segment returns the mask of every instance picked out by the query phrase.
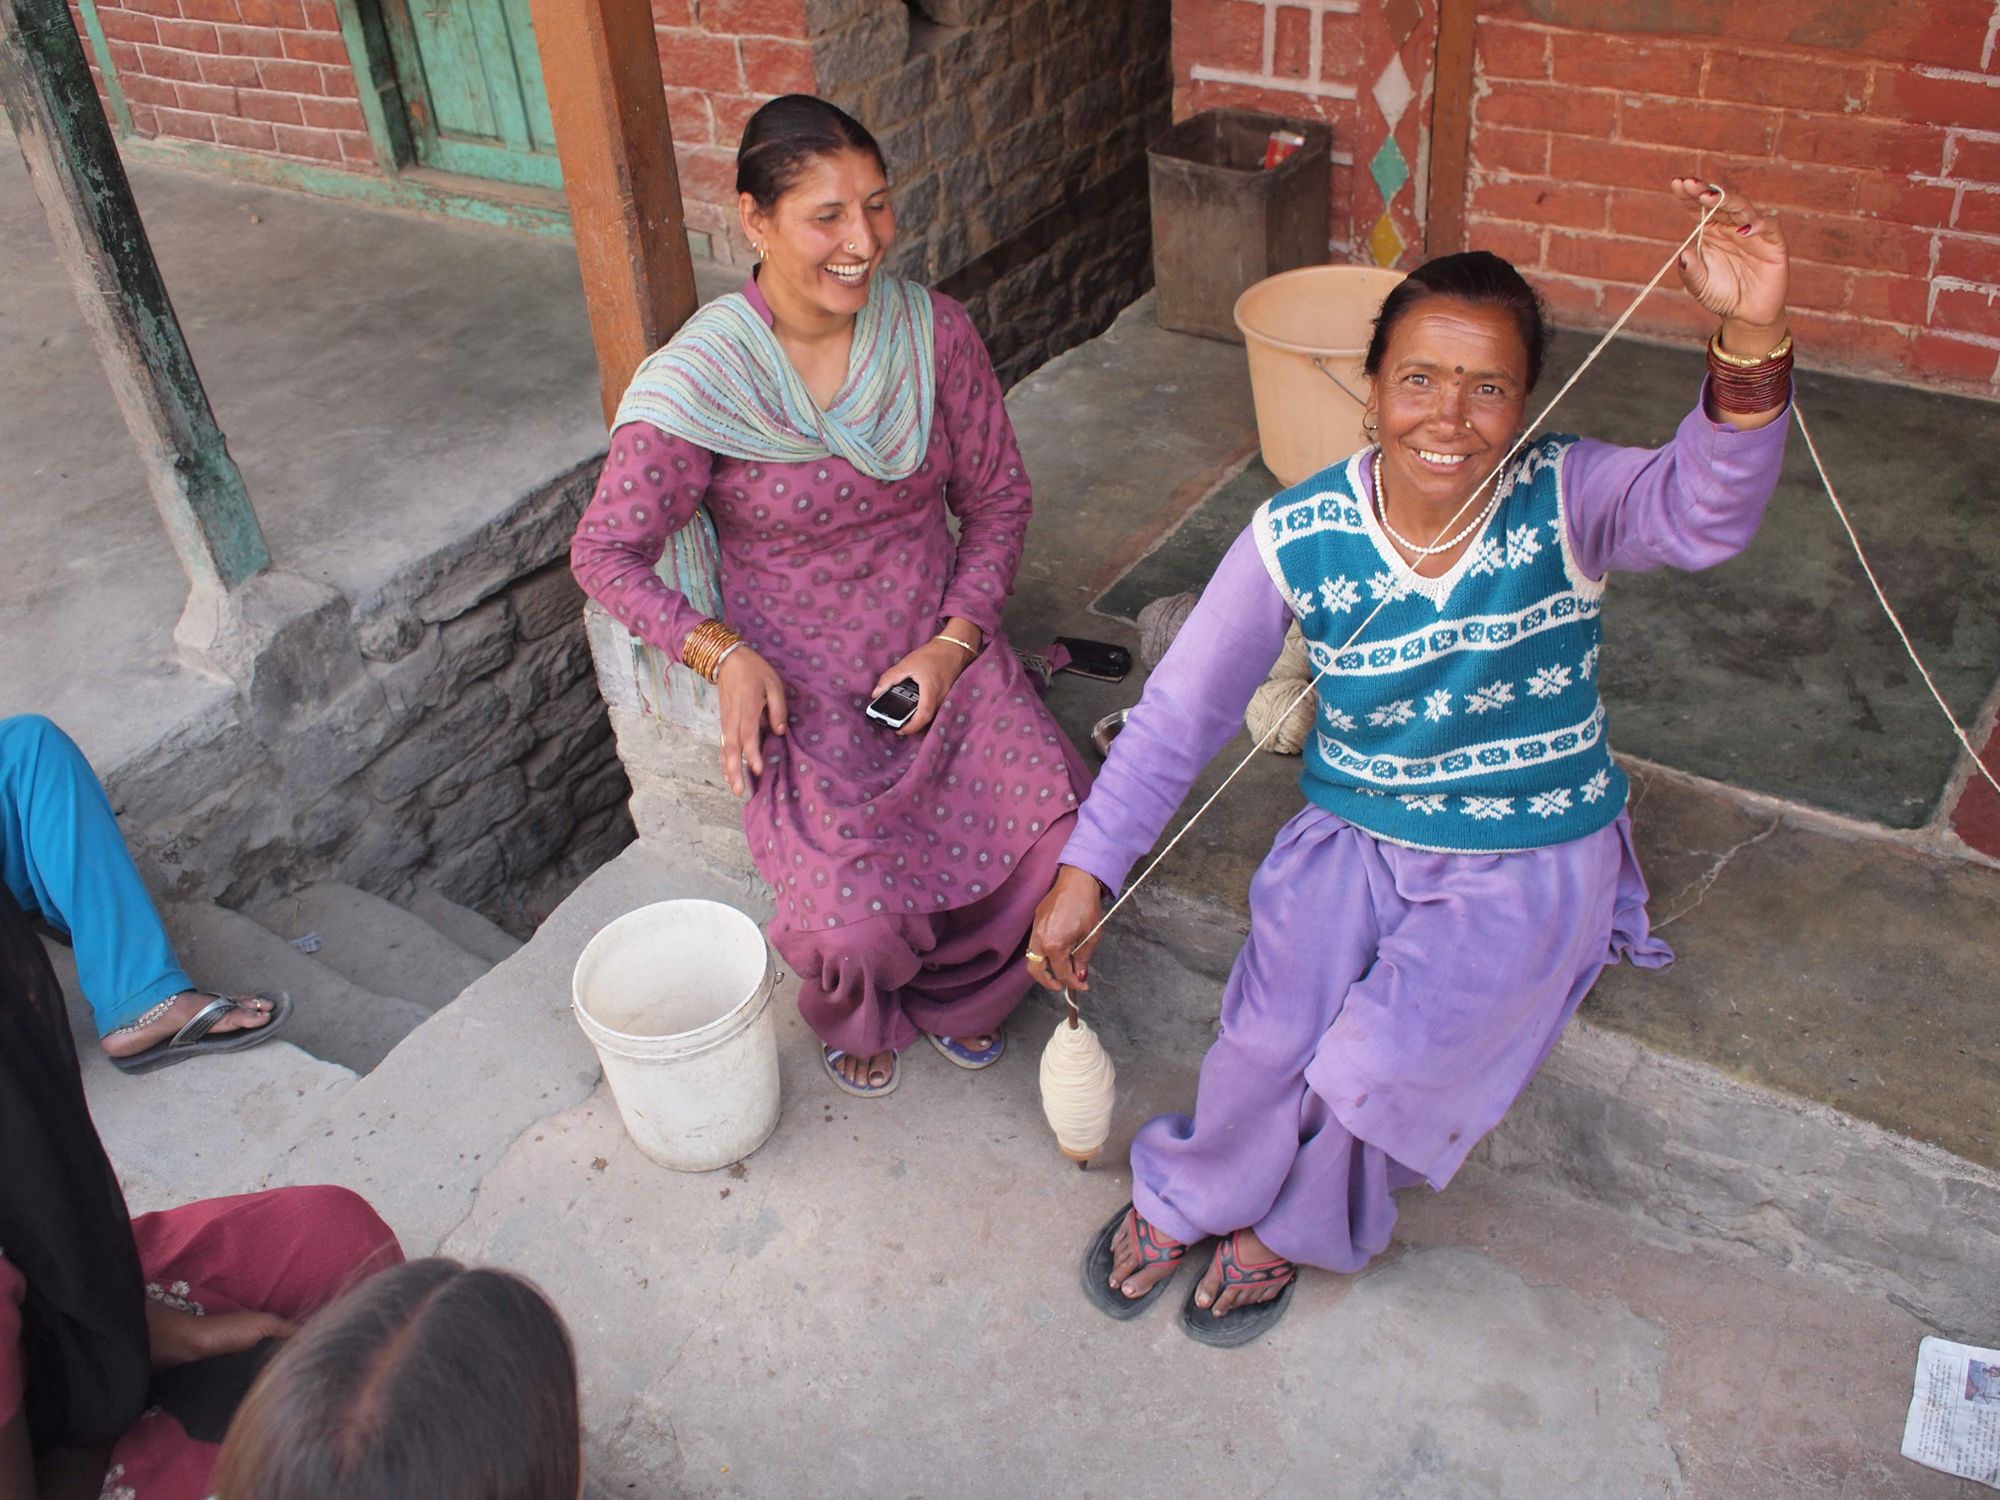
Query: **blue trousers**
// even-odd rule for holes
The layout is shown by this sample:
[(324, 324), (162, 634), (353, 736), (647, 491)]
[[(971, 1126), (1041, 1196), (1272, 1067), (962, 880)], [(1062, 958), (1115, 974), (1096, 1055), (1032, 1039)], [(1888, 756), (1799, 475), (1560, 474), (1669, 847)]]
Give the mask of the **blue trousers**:
[(71, 936), (83, 992), (92, 1009), (100, 1035), (128, 1024), (164, 999), (195, 987), (179, 964), (155, 906), (128, 851), (103, 786), (75, 743), (51, 721), (37, 714), (0, 718), (0, 875), (17, 903)]

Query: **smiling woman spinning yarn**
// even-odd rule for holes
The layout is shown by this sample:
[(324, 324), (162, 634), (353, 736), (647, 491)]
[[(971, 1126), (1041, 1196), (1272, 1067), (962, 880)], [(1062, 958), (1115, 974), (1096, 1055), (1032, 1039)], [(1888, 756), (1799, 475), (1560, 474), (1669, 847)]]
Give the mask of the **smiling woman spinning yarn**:
[(1086, 1254), (1085, 1285), (1107, 1313), (1128, 1317), (1158, 1294), (1197, 1241), (1221, 1237), (1183, 1311), (1183, 1327), (1209, 1343), (1244, 1343), (1280, 1317), (1302, 1264), (1355, 1272), (1390, 1242), (1396, 1189), (1425, 1181), (1441, 1189), (1528, 1083), (1602, 968), (1622, 957), (1655, 968), (1672, 955), (1650, 931), (1626, 813), (1627, 779), (1610, 757), (1597, 684), (1601, 598), (1609, 571), (1709, 567), (1738, 553), (1756, 531), (1780, 470), (1791, 381), (1786, 249), (1774, 221), (1742, 197), (1680, 178), (1672, 192), (1707, 218), (1679, 263), (1686, 290), (1719, 320), (1700, 397), (1666, 447), (1640, 450), (1545, 433), (1516, 450), (1546, 337), (1537, 297), (1510, 264), (1478, 251), (1424, 264), (1384, 300), (1366, 360), (1370, 447), (1270, 499), (1231, 548), (1115, 744), (1035, 917), (1031, 971), (1048, 988), (1083, 987), (1103, 902), (1164, 829), (1205, 764), (1231, 737), (1296, 620), (1318, 677), (1319, 718), (1305, 745), (1305, 808), (1286, 824), (1251, 885), (1251, 929), (1222, 999), (1222, 1033), (1203, 1063), (1194, 1115), (1160, 1115), (1133, 1141), (1134, 1203), (1107, 1223)]

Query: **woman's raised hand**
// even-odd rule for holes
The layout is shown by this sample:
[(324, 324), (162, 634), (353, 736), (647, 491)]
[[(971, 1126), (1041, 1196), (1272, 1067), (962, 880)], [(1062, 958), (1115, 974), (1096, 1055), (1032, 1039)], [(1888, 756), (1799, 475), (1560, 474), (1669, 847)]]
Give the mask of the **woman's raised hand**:
[(1102, 915), (1102, 888), (1096, 877), (1077, 867), (1061, 864), (1055, 882), (1036, 910), (1028, 946), (1030, 975), (1046, 989), (1088, 989), (1088, 964), (1099, 939), (1091, 935)]
[[(1738, 329), (1724, 328), (1724, 347), (1747, 357), (1761, 357), (1784, 336), (1788, 282), (1788, 252), (1775, 216), (1738, 194), (1685, 176), (1671, 180), (1672, 191), (1698, 213), (1721, 204), (1696, 241), (1678, 260), (1684, 286), (1703, 308)], [(1733, 330), (1758, 347), (1737, 349), (1729, 335)]]
[(747, 760), (750, 777), (761, 776), (765, 766), (761, 745), (763, 724), (767, 721), (773, 733), (783, 736), (787, 729), (786, 691), (782, 680), (772, 666), (747, 644), (733, 649), (722, 664), (717, 680), (722, 730), (722, 771), (733, 794), (741, 800), (749, 795), (750, 783), (744, 772)]

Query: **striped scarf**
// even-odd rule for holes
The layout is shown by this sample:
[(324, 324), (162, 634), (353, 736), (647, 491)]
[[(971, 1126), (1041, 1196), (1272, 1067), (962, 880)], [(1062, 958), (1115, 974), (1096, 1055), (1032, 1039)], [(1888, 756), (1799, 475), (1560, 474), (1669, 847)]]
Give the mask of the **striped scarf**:
[[(855, 326), (847, 380), (829, 409), (821, 411), (771, 329), (743, 293), (730, 293), (696, 310), (669, 343), (642, 362), (620, 404), (613, 427), (640, 420), (720, 455), (748, 461), (807, 462), (835, 455), (879, 481), (899, 481), (917, 470), (925, 455), (935, 402), (934, 327), (931, 297), (921, 285), (878, 269)], [(672, 537), (656, 571), (709, 616), (720, 616), (719, 555), (713, 525), (705, 510)]]

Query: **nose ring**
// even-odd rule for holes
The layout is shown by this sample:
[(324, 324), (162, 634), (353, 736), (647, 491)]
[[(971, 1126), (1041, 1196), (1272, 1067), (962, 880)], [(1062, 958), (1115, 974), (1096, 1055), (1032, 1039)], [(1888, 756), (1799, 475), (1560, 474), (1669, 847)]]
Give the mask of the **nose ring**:
[(853, 242), (846, 242), (845, 248), (851, 253), (859, 253)]

